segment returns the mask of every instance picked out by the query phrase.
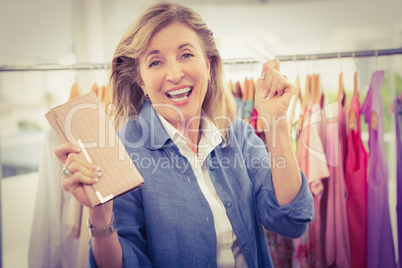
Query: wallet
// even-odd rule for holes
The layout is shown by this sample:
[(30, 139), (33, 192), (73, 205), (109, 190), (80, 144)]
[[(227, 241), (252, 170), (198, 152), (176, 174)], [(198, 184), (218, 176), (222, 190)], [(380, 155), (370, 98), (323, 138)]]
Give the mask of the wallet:
[(77, 147), (82, 148), (78, 156), (101, 167), (102, 176), (98, 182), (91, 185), (83, 184), (83, 187), (93, 207), (106, 202), (118, 196), (130, 191), (135, 190), (142, 186), (144, 182), (143, 178), (129, 156), (125, 148), (121, 142), (95, 93), (88, 93), (67, 102), (50, 110), (46, 115), (48, 121), (55, 132), (61, 143), (70, 143)]

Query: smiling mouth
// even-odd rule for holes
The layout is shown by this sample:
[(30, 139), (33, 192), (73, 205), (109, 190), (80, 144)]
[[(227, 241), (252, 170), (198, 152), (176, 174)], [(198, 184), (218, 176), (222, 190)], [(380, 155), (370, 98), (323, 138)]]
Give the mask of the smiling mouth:
[(167, 97), (171, 100), (177, 102), (181, 102), (185, 100), (191, 95), (193, 88), (194, 87), (186, 87), (188, 88), (184, 88), (177, 90), (171, 91), (166, 93)]

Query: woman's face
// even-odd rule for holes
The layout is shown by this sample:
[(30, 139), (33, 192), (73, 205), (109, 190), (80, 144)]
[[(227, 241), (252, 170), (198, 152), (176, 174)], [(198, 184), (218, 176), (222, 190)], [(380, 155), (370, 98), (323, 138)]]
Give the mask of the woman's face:
[(139, 57), (140, 78), (137, 82), (149, 97), (156, 111), (168, 121), (176, 128), (183, 127), (178, 124), (187, 124), (192, 122), (191, 118), (195, 116), (200, 116), (201, 112), (201, 107), (206, 94), (208, 84), (210, 65), (209, 60), (205, 58), (199, 38), (193, 30), (183, 23), (174, 23), (167, 26), (158, 32), (152, 37), (148, 46), (144, 53)]

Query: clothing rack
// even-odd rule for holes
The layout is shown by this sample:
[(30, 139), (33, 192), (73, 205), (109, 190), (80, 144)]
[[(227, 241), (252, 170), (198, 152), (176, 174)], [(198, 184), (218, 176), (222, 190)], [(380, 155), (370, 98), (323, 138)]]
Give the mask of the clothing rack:
[[(400, 48), (392, 49), (372, 50), (358, 51), (340, 52), (330, 53), (308, 54), (281, 55), (275, 57), (282, 62), (289, 61), (323, 60), (328, 59), (354, 58), (369, 57), (388, 56), (402, 54), (402, 47)], [(43, 64), (24, 66), (4, 65), (0, 67), (0, 72), (13, 72), (36, 71), (71, 71), (76, 70), (80, 71), (87, 70), (85, 71), (108, 70), (110, 67), (110, 63), (81, 63), (70, 65), (50, 64)], [(246, 64), (259, 63), (253, 58), (235, 58), (233, 59), (223, 59), (223, 64)]]

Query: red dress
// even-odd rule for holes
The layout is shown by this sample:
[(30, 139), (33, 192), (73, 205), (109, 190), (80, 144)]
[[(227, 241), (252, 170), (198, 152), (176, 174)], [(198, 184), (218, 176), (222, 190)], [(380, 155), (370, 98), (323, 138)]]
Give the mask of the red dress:
[(349, 113), (349, 120), (353, 111), (356, 115), (357, 129), (350, 129), (347, 138), (348, 150), (346, 162), (345, 176), (345, 180), (348, 191), (347, 209), (349, 233), (351, 254), (350, 267), (362, 268), (366, 268), (366, 261), (367, 257), (366, 253), (367, 243), (367, 172), (368, 156), (363, 144), (361, 137), (360, 118), (360, 105), (358, 96), (353, 96), (351, 101)]

